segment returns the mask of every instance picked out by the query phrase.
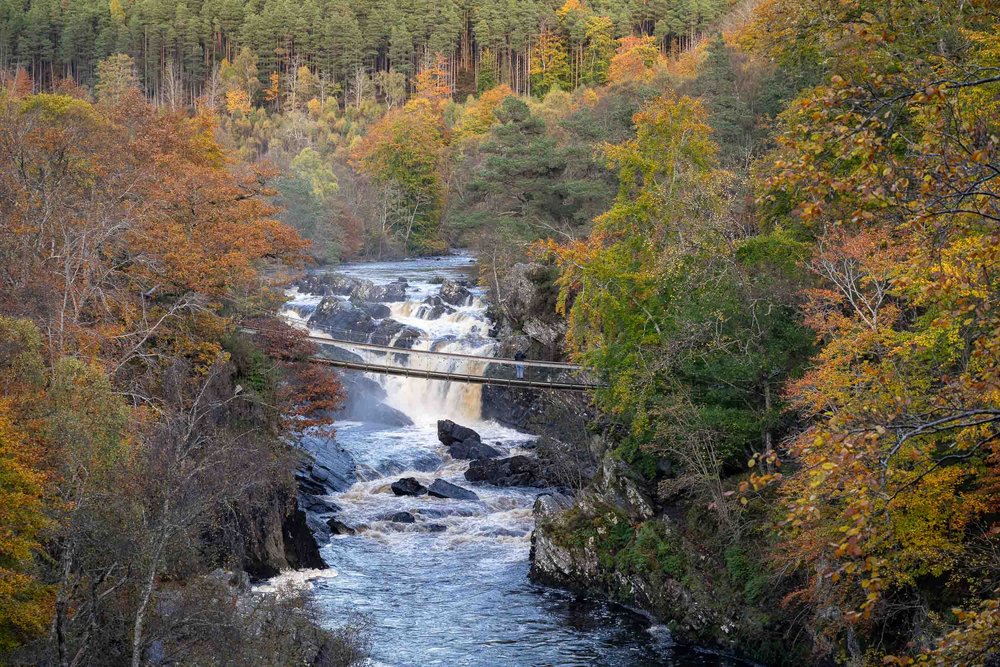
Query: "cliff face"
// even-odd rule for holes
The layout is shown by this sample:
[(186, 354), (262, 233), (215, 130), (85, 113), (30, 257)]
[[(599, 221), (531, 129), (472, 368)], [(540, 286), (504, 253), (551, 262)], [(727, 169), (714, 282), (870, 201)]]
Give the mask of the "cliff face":
[(300, 508), (293, 483), (283, 487), (275, 487), (263, 497), (253, 500), (250, 505), (231, 520), (226, 532), (230, 535), (224, 555), (234, 555), (241, 568), (254, 579), (263, 579), (276, 576), (281, 570), (325, 567), (315, 538), (307, 523), (307, 514)]
[(627, 465), (607, 456), (589, 485), (570, 503), (565, 500), (540, 499), (535, 508), (536, 528), (532, 537), (531, 575), (534, 580), (607, 596), (614, 600), (652, 613), (657, 619), (668, 624), (677, 637), (701, 641), (722, 639), (733, 620), (711, 600), (715, 590), (701, 586), (694, 548), (686, 543), (674, 521), (662, 514), (657, 514), (650, 499), (635, 480)]

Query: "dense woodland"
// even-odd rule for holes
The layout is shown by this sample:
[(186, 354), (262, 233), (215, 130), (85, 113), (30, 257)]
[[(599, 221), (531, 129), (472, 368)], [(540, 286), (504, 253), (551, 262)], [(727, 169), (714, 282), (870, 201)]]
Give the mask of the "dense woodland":
[[(609, 381), (593, 398), (616, 450), (664, 506), (684, 508), (686, 539), (706, 568), (716, 563), (744, 623), (744, 652), (768, 664), (994, 665), (1000, 655), (1000, 238), (1000, 7), (991, 0), (886, 2), (879, 0), (460, 2), (317, 0), (96, 1), (0, 0), (0, 467), (0, 648), (46, 664), (139, 664), (152, 642), (212, 654), (220, 637), (186, 635), (150, 601), (173, 591), (200, 614), (219, 593), (181, 583), (222, 563), (241, 518), (270, 487), (289, 483), (292, 464), (280, 437), (337, 396), (336, 378), (303, 367), (305, 348), (275, 324), (267, 345), (238, 335), (239, 326), (273, 307), (285, 270), (306, 261), (435, 253), (457, 245), (478, 250), (487, 286), (516, 260), (547, 264), (568, 326), (567, 354)], [(594, 533), (610, 571), (693, 581), (652, 521)], [(239, 464), (249, 447), (267, 466), (249, 478)], [(238, 618), (205, 617), (205, 625), (242, 633)], [(257, 662), (233, 654), (231, 664), (288, 664), (276, 654)]]

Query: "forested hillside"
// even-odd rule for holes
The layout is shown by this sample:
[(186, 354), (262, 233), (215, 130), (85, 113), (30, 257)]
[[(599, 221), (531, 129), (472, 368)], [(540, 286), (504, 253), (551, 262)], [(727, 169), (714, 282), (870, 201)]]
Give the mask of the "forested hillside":
[[(623, 0), (553, 2), (549, 0), (386, 0), (112, 0), (81, 0), (68, 3), (57, 0), (4, 0), (0, 7), (0, 69), (23, 64), (40, 87), (65, 77), (87, 85), (95, 82), (97, 61), (116, 52), (134, 57), (143, 86), (155, 99), (191, 98), (213, 93), (219, 62), (234, 59), (244, 47), (258, 57), (263, 81), (292, 88), (300, 67), (307, 67), (315, 77), (320, 99), (339, 93), (362, 97), (375, 72), (383, 90), (398, 85), (393, 72), (411, 82), (421, 63), (438, 54), (444, 56), (451, 81), (462, 95), (505, 83), (521, 94), (562, 84), (603, 83), (616, 38), (640, 33), (654, 35), (664, 50), (686, 45), (725, 11), (729, 0), (684, 0), (679, 2)], [(279, 109), (285, 100), (275, 97), (271, 100)]]
[[(336, 377), (302, 364), (310, 350), (288, 330), (259, 316), (278, 307), (277, 286), (305, 262), (429, 255), (460, 247), (478, 252), (482, 284), (519, 349), (578, 362), (604, 385), (593, 394), (595, 470), (581, 468), (575, 504), (538, 514), (533, 569), (537, 579), (603, 595), (650, 612), (676, 635), (772, 665), (996, 665), (1000, 653), (1000, 12), (995, 0), (748, 0), (386, 1), (370, 0), (0, 0), (0, 597), (0, 650), (49, 664), (140, 664), (152, 638), (197, 657), (218, 652), (227, 639), (252, 652), (274, 650), (261, 665), (303, 657), (244, 618), (208, 614), (222, 594), (204, 575), (219, 566), (248, 567), (247, 525), (267, 507), (287, 510), (294, 459), (282, 438), (325, 417), (341, 395)], [(516, 280), (542, 312), (526, 314), (560, 333), (544, 339), (504, 302)], [(223, 638), (184, 634), (187, 610), (230, 632)], [(302, 617), (268, 610), (303, 634)], [(239, 331), (248, 325), (269, 333), (253, 341)], [(249, 457), (267, 464), (249, 473), (239, 462)]]

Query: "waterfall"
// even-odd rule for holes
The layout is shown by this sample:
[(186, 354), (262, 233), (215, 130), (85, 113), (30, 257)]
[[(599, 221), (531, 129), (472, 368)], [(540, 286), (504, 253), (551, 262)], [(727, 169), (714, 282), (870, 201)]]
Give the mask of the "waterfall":
[[(350, 371), (344, 374), (352, 400), (381, 405), (384, 410), (359, 410), (337, 421), (335, 440), (311, 439), (316, 460), (327, 460), (324, 448), (340, 452), (329, 465), (338, 466), (347, 458), (353, 484), (324, 498), (335, 510), (334, 519), (354, 532), (324, 537), (323, 555), (331, 576), (307, 573), (313, 601), (332, 627), (350, 613), (359, 612), (374, 620), (374, 664), (409, 667), (433, 664), (481, 667), (536, 664), (634, 667), (676, 663), (652, 659), (659, 641), (648, 633), (645, 620), (600, 603), (581, 602), (572, 594), (534, 586), (527, 581), (533, 502), (544, 489), (496, 486), (466, 480), (469, 461), (453, 458), (437, 437), (436, 420), (449, 419), (472, 427), (503, 456), (532, 455), (534, 437), (482, 419), (482, 385)], [(337, 272), (365, 280), (365, 298), (351, 303), (348, 295), (319, 297), (307, 290), (336, 291), (329, 280), (289, 291), (283, 316), (320, 337), (344, 338), (345, 331), (332, 332), (333, 325), (354, 324), (353, 341), (486, 357), (496, 353), (483, 296), (473, 285), (457, 286), (471, 275), (471, 257), (451, 257), (341, 266)], [(344, 348), (343, 352), (373, 363), (408, 363), (410, 367), (476, 374), (479, 362), (457, 358)], [(475, 492), (474, 500), (393, 494), (392, 483), (409, 477), (426, 486), (439, 479)], [(322, 533), (330, 514), (311, 517)], [(378, 304), (366, 298), (378, 292)]]
[[(390, 305), (393, 319), (426, 332), (411, 349), (459, 353), (478, 356), (492, 356), (496, 342), (484, 336), (491, 326), (486, 316), (486, 307), (480, 296), (475, 296), (472, 303), (435, 318), (423, 301), (408, 300)], [(386, 403), (406, 414), (415, 424), (431, 424), (442, 418), (477, 423), (481, 422), (482, 404), (482, 385), (438, 380), (430, 380), (384, 375), (377, 379), (387, 393)], [(404, 365), (409, 368), (476, 374), (481, 373), (485, 364), (458, 359), (438, 359), (416, 356), (400, 355)]]

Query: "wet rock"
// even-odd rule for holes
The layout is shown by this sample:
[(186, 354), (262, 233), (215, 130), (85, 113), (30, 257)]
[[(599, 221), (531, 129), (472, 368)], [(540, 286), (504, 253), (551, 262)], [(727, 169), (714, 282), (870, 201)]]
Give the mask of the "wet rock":
[(387, 518), (387, 520), (394, 523), (411, 524), (415, 523), (415, 517), (410, 512), (402, 511), (391, 514)]
[(449, 280), (443, 281), (439, 295), (441, 300), (448, 304), (455, 306), (462, 306), (471, 303), (473, 299), (473, 295), (467, 287), (461, 283)]
[(326, 522), (332, 536), (333, 535), (352, 535), (356, 534), (356, 530), (336, 518), (331, 518)]
[(455, 423), (450, 420), (438, 420), (438, 439), (447, 447), (451, 456), (457, 459), (470, 459), (495, 458), (501, 455), (498, 450), (482, 442), (479, 433), (469, 428)]
[(347, 450), (321, 431), (313, 430), (301, 437), (298, 444), (309, 456), (303, 462), (296, 475), (301, 488), (308, 493), (316, 495), (327, 495), (348, 490), (357, 480), (356, 462)]
[(438, 524), (425, 524), (424, 528), (427, 532), (436, 533), (444, 532), (447, 530), (447, 526), (443, 524)]
[(319, 496), (308, 493), (300, 493), (299, 497), (300, 507), (305, 511), (318, 514), (329, 514), (340, 510), (340, 507), (333, 502)]
[(362, 281), (364, 284), (355, 290), (354, 296), (362, 300), (372, 302), (397, 302), (406, 300), (406, 296), (405, 291), (408, 285), (404, 278), (400, 278), (395, 281), (386, 285), (375, 285), (367, 281)]
[(439, 420), (437, 423), (437, 431), (439, 440), (446, 446), (447, 446), (470, 439), (481, 441), (481, 436), (477, 432), (470, 428), (457, 424), (450, 420)]
[(428, 489), (418, 482), (415, 478), (410, 477), (408, 478), (403, 478), (392, 483), (390, 487), (393, 493), (397, 496), (419, 496), (427, 493)]
[(391, 316), (391, 311), (388, 306), (381, 303), (361, 303), (358, 307), (374, 319), (378, 320), (388, 318)]
[(329, 296), (347, 296), (360, 301), (369, 302), (392, 302), (405, 300), (406, 281), (402, 278), (386, 285), (377, 285), (370, 281), (335, 273), (327, 274), (313, 274), (296, 281), (294, 285), (299, 292)]
[(364, 358), (353, 352), (351, 352), (339, 346), (331, 344), (323, 344), (318, 346), (317, 355), (321, 357), (341, 361), (345, 361), (351, 363), (364, 363)]
[(286, 516), (282, 524), (282, 530), (284, 553), (288, 567), (295, 569), (325, 568), (326, 564), (319, 553), (319, 547), (313, 534), (308, 525), (306, 513), (299, 509)]
[(453, 306), (444, 302), (440, 296), (435, 295), (426, 298), (417, 312), (417, 317), (423, 319), (429, 320), (438, 319), (444, 315), (456, 311)]
[(368, 342), (378, 345), (391, 346), (410, 350), (420, 337), (422, 332), (416, 328), (404, 325), (394, 320), (386, 320), (378, 324), (368, 337)]
[(368, 313), (349, 302), (333, 297), (325, 297), (317, 307), (308, 321), (310, 326), (330, 333), (336, 337), (363, 340), (376, 329), (375, 321)]
[(501, 456), (501, 452), (494, 448), (476, 439), (471, 438), (464, 441), (455, 443), (448, 448), (449, 453), (454, 459), (476, 460), (497, 458)]
[(347, 397), (344, 405), (335, 415), (339, 421), (355, 421), (381, 424), (397, 427), (403, 427), (413, 425), (412, 420), (400, 411), (385, 404), (386, 392), (377, 382), (368, 377), (364, 373), (355, 371), (345, 371), (340, 373)]
[(441, 498), (463, 500), (479, 500), (479, 496), (473, 492), (441, 479), (435, 479), (433, 483), (427, 489), (427, 493), (432, 496)]
[(517, 455), (508, 458), (489, 460), (485, 459), (473, 460), (465, 474), (465, 478), (470, 481), (487, 483), (492, 485), (506, 487), (516, 486), (527, 487), (544, 487), (548, 485), (538, 460), (522, 455)]

